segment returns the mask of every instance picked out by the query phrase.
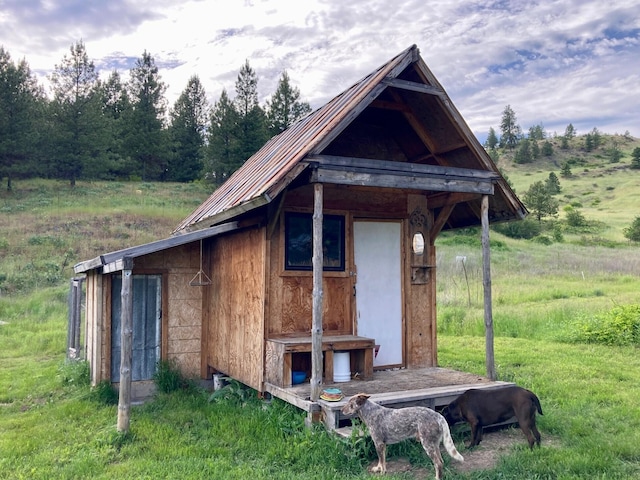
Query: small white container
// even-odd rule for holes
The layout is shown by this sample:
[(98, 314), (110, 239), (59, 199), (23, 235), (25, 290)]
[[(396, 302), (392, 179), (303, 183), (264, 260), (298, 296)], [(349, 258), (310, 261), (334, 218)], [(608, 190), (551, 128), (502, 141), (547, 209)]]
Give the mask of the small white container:
[(350, 351), (334, 351), (334, 372), (333, 379), (334, 383), (347, 382), (351, 380), (350, 363)]

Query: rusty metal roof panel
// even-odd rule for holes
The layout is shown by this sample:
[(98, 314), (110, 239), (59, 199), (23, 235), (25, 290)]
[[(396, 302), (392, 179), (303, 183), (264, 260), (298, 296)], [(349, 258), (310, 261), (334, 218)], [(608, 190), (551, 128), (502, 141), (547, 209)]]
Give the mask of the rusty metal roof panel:
[(346, 123), (376, 97), (370, 93), (377, 87), (381, 92), (383, 79), (400, 71), (419, 58), (417, 47), (413, 45), (327, 103), (270, 140), (235, 172), (198, 207), (177, 226), (173, 233), (179, 233), (200, 225), (207, 226), (217, 221), (216, 217), (228, 210), (254, 204), (257, 200), (262, 199), (261, 203), (267, 203), (289, 183), (284, 178), (306, 155), (318, 153), (326, 144), (329, 139), (334, 137)]

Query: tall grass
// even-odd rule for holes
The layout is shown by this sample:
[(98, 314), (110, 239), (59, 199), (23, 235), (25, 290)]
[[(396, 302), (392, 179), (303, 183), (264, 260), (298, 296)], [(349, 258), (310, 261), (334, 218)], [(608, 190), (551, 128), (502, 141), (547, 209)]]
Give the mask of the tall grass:
[[(32, 182), (24, 184), (12, 194), (1, 193), (0, 242), (0, 479), (218, 478), (223, 479), (374, 479), (365, 469), (376, 457), (370, 438), (339, 439), (320, 428), (306, 429), (304, 413), (281, 401), (263, 399), (236, 383), (228, 394), (212, 396), (187, 381), (166, 376), (167, 388), (149, 403), (132, 408), (130, 433), (116, 432), (117, 411), (109, 392), (88, 387), (86, 365), (65, 362), (68, 279), (71, 275), (70, 265), (98, 254), (165, 237), (173, 226), (207, 195), (196, 186), (131, 184), (85, 184), (75, 194), (60, 184)], [(619, 328), (617, 309), (638, 303), (640, 249), (616, 240), (610, 248), (593, 242), (582, 244), (572, 237), (549, 245), (508, 239), (492, 232), (491, 265), (496, 367), (499, 378), (533, 389), (541, 399), (544, 415), (539, 420), (543, 447), (530, 452), (524, 440), (506, 453), (494, 469), (465, 473), (456, 472), (446, 456), (445, 479), (640, 479), (640, 358), (637, 345), (598, 344)], [(485, 371), (481, 248), (478, 234), (455, 233), (438, 241), (438, 364), (483, 375)], [(388, 478), (422, 478), (433, 475), (432, 465), (417, 442), (406, 442), (389, 448), (388, 458), (406, 457), (418, 471), (395, 474)], [(67, 248), (75, 253), (56, 281), (46, 282), (47, 262), (62, 265)], [(463, 434), (454, 430), (455, 439), (464, 456)], [(589, 340), (575, 333), (595, 333)]]

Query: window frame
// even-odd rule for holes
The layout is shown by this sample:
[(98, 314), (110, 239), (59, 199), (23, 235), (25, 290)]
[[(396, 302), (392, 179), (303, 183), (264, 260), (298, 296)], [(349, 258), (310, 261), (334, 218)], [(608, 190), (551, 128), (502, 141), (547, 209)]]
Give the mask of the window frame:
[[(313, 253), (312, 245), (313, 241), (313, 219), (311, 213), (292, 211), (286, 211), (284, 215), (284, 271), (289, 272), (297, 271), (304, 272), (313, 271), (312, 259)], [(323, 272), (346, 272), (346, 215), (334, 214), (323, 214), (323, 243), (327, 244), (329, 254), (323, 254)], [(306, 234), (308, 241), (302, 240), (302, 245), (297, 249), (298, 253), (294, 255), (291, 243), (292, 228), (297, 230), (299, 237)], [(293, 260), (296, 256), (305, 260)], [(337, 264), (332, 265), (328, 264), (332, 261)], [(331, 231), (331, 224), (335, 225)]]

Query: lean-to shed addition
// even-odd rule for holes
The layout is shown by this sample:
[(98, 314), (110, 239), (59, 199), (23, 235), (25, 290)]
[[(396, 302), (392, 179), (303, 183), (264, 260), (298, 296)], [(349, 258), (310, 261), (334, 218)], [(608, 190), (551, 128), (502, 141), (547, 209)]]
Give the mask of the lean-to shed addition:
[(440, 231), (480, 225), (483, 213), (491, 223), (523, 218), (526, 211), (413, 45), (270, 141), (178, 225), (170, 238), (109, 254), (76, 265), (75, 272), (87, 274), (87, 348), (94, 382), (106, 379), (118, 382), (118, 299), (123, 258), (133, 261), (134, 293), (134, 381), (144, 385), (153, 369), (153, 361), (172, 358), (185, 373), (207, 379), (219, 372), (262, 392), (278, 392), (292, 384), (291, 371), (303, 371), (312, 380), (332, 382), (337, 353), (349, 352), (349, 374), (368, 379), (375, 370), (437, 366), (435, 241)]

